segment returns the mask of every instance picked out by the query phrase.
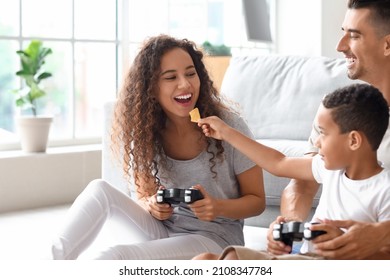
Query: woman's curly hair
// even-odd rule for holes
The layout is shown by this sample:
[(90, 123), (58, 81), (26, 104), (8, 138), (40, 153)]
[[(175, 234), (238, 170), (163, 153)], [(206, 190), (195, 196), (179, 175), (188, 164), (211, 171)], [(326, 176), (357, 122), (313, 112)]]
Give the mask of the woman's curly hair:
[[(158, 82), (161, 71), (161, 59), (165, 53), (175, 48), (180, 48), (186, 51), (191, 57), (200, 80), (200, 92), (196, 105), (204, 117), (212, 115), (221, 116), (222, 112), (227, 109), (220, 97), (210, 78), (203, 62), (203, 54), (194, 43), (186, 39), (181, 40), (165, 35), (159, 35), (146, 41), (131, 66), (117, 100), (115, 110), (111, 137), (115, 154), (123, 159), (123, 169), (128, 178), (133, 175), (137, 190), (141, 189), (142, 193), (151, 195), (155, 193), (160, 183), (158, 178), (159, 168), (167, 168), (166, 158), (163, 149), (162, 131), (164, 130), (167, 117), (155, 97), (158, 90)], [(216, 177), (214, 169), (216, 161), (221, 159), (224, 150), (221, 141), (208, 138), (203, 136), (207, 142), (207, 151), (210, 155), (210, 168)], [(140, 181), (154, 182), (153, 189), (147, 189)], [(212, 151), (211, 147), (214, 143), (217, 149), (216, 154)], [(138, 175), (142, 173), (142, 178)]]

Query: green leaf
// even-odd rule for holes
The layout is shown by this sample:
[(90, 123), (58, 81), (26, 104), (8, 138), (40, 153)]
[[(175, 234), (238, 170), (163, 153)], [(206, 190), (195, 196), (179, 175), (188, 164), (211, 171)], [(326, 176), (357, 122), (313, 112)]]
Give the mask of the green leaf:
[(52, 54), (52, 49), (50, 48), (42, 48), (40, 51), (39, 55), (41, 59), (45, 58), (47, 55)]
[(23, 76), (23, 77), (30, 74), (28, 71), (24, 70), (20, 70), (15, 73), (15, 74), (19, 76)]
[(29, 54), (22, 50), (19, 50), (15, 52), (21, 56), (25, 56), (29, 57)]
[(32, 40), (29, 45), (25, 51), (25, 52), (29, 54), (32, 60), (37, 60), (37, 59), (39, 56), (40, 51), (42, 46), (42, 42), (38, 40)]
[(25, 105), (26, 103), (25, 99), (23, 97), (19, 97), (21, 98), (16, 99), (15, 103), (16, 101), (16, 106), (21, 107)]
[(30, 97), (31, 101), (35, 101), (34, 100), (41, 97), (45, 95), (45, 92), (42, 90), (34, 83), (35, 84), (32, 84), (30, 93)]
[(48, 78), (52, 76), (52, 74), (47, 72), (45, 72), (41, 74), (37, 77), (37, 81), (38, 83), (42, 80)]

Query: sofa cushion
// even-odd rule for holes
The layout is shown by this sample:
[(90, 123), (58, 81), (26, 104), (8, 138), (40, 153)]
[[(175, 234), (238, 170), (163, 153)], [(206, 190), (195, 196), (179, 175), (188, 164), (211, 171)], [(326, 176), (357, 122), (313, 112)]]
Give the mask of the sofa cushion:
[(267, 55), (263, 56), (242, 56), (232, 57), (230, 64), (225, 74), (221, 88), (221, 93), (229, 99), (239, 103), (242, 112), (257, 139), (282, 139), (307, 140), (310, 133), (313, 119), (323, 96), (342, 86), (353, 83), (346, 75), (346, 69), (345, 60), (321, 57), (309, 57), (274, 55)]

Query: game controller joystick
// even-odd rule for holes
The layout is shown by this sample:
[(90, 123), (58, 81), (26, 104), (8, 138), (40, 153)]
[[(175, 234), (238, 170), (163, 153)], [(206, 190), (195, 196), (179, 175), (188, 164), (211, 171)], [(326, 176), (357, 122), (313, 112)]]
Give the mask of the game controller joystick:
[(310, 226), (314, 224), (320, 224), (316, 222), (312, 222), (314, 223), (305, 223), (304, 227), (304, 231), (303, 234), (305, 239), (307, 240), (311, 240), (317, 237), (318, 236), (326, 233), (326, 231), (319, 230), (317, 231), (310, 230)]
[(164, 189), (158, 190), (157, 195), (157, 202), (160, 203), (178, 204), (182, 202), (185, 203), (189, 204), (204, 198), (200, 191), (196, 189), (191, 188), (187, 189), (172, 188), (170, 189)]
[(273, 229), (273, 236), (274, 240), (278, 241), (282, 241), (285, 244), (291, 247), (292, 247), (293, 243), (293, 241), (301, 241), (303, 237), (303, 227), (302, 223), (294, 221), (278, 224), (274, 224)]

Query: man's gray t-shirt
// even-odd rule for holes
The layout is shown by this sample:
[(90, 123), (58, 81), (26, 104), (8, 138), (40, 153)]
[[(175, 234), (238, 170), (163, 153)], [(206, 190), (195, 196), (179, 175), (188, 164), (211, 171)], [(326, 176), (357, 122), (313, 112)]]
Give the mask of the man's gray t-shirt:
[[(198, 184), (202, 185), (211, 196), (217, 199), (232, 199), (240, 197), (240, 191), (238, 182), (235, 176), (255, 166), (255, 164), (241, 153), (226, 142), (223, 142), (224, 151), (223, 160), (215, 159), (216, 164), (213, 169), (216, 174), (210, 170), (210, 159), (212, 155), (205, 150), (196, 157), (190, 160), (175, 160), (168, 157), (167, 162), (171, 171), (159, 171), (159, 177), (162, 185), (166, 188), (181, 188), (185, 189)], [(173, 215), (167, 220), (163, 221), (171, 235), (192, 233), (201, 235), (212, 239), (223, 248), (229, 245), (244, 245), (243, 228), (243, 220), (236, 220), (223, 217), (218, 217), (214, 220), (209, 222), (200, 220), (197, 218), (186, 204), (182, 203), (176, 208), (175, 206)], [(223, 118), (226, 123), (249, 137), (253, 138), (253, 134), (241, 117), (233, 113), (229, 113)], [(210, 148), (216, 153), (216, 149), (213, 143)]]

